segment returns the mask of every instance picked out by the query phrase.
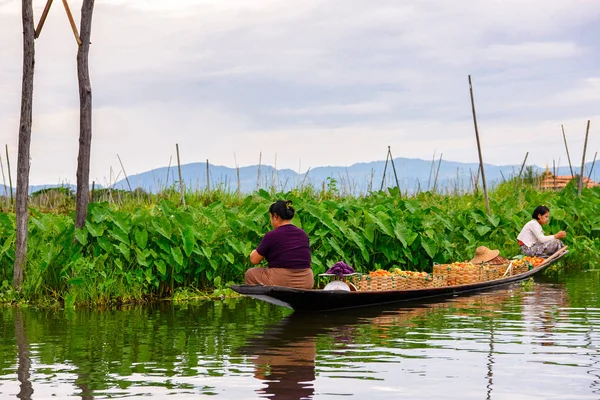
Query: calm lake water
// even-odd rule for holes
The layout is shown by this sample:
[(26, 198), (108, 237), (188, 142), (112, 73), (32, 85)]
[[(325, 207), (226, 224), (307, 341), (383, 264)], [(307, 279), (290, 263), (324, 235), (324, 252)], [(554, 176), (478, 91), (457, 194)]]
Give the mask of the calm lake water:
[(436, 303), (416, 304), (406, 308), (371, 309), (311, 316), (293, 315), (287, 310), (248, 299), (180, 305), (165, 302), (148, 306), (106, 311), (63, 311), (0, 309), (0, 398), (43, 399), (95, 399), (149, 396), (160, 398), (195, 399), (201, 398), (240, 399), (272, 398), (277, 399), (335, 399), (351, 397), (359, 399), (600, 399), (600, 271), (590, 271), (564, 277), (539, 279), (532, 285), (515, 284), (502, 289)]

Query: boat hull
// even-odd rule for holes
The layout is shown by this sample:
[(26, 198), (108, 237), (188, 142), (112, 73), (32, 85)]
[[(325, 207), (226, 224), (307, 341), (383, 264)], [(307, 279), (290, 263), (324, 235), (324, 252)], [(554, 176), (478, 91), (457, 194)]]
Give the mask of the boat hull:
[(340, 291), (336, 290), (328, 291), (317, 289), (308, 290), (277, 286), (249, 285), (232, 285), (231, 288), (238, 293), (277, 305), (290, 308), (297, 312), (314, 312), (327, 311), (394, 303), (408, 302), (438, 297), (443, 298), (459, 294), (492, 289), (527, 279), (541, 272), (568, 252), (565, 247), (554, 254), (538, 267), (523, 273), (494, 280), (469, 284), (408, 290), (368, 291)]

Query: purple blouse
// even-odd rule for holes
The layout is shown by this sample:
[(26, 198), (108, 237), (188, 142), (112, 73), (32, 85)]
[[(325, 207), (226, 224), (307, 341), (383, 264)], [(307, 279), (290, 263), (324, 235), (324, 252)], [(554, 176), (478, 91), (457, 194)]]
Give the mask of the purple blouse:
[(311, 264), (311, 255), (308, 237), (304, 231), (292, 224), (285, 224), (269, 232), (264, 236), (256, 250), (262, 256), (266, 258), (269, 268), (277, 268), (300, 269), (310, 268)]

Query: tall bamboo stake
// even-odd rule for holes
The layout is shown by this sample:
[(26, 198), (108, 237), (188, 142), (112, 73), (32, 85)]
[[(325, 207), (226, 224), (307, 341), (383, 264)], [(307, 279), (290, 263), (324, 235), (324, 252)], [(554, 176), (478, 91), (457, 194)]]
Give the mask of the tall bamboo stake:
[[(67, 0), (62, 0), (68, 19), (74, 35), (76, 42), (80, 47), (85, 39), (81, 39), (77, 30), (77, 28), (70, 10)], [(90, 3), (92, 8), (93, 8), (93, 4), (94, 0), (92, 0), (87, 3)], [(82, 31), (82, 36), (85, 36), (83, 32), (83, 28)]]
[(275, 158), (273, 174), (273, 192), (276, 192), (277, 188), (277, 153), (275, 153)]
[(14, 204), (13, 190), (12, 181), (12, 177), (10, 165), (10, 159), (7, 145), (5, 145), (7, 164), (7, 169), (9, 181), (10, 199), (10, 204)]
[(130, 182), (127, 175), (120, 157), (117, 153), (117, 156), (121, 166), (123, 172), (130, 192), (132, 191), (132, 186), (131, 188)]
[(185, 199), (185, 191), (181, 168), (180, 157), (178, 143), (176, 143), (176, 148), (177, 160), (178, 168), (179, 182), (181, 198), (181, 203), (184, 207), (186, 206)]
[(590, 124), (590, 120), (588, 120), (587, 124), (586, 133), (582, 158), (582, 162), (580, 176), (578, 190), (578, 196), (581, 196), (582, 186), (583, 186), (584, 168), (587, 145), (589, 133)]
[(39, 22), (35, 30), (34, 37), (36, 39), (40, 36), (41, 32), (51, 6), (53, 2), (53, 0), (48, 0), (46, 4), (42, 14)]
[(517, 180), (517, 183), (519, 183), (527, 160), (529, 152), (527, 152), (523, 162), (520, 169)]
[(483, 162), (480, 142), (477, 122), (473, 91), (471, 79), (470, 74), (468, 77), (470, 93), (472, 108), (473, 118), (478, 150), (482, 181), (483, 188), (485, 201), (486, 211), (488, 215), (491, 215), (488, 196)]
[[(391, 151), (391, 147), (389, 145), (388, 147), (388, 152), (390, 156), (390, 159), (397, 187), (399, 189), (400, 189), (396, 170), (393, 158)], [(401, 191), (399, 190), (399, 194), (401, 195)]]
[(234, 152), (234, 161), (236, 169), (237, 187), (237, 192), (238, 196), (241, 195), (241, 185), (239, 167), (237, 161), (236, 155)]
[(170, 156), (169, 163), (168, 165), (166, 177), (164, 190), (166, 190), (168, 187), (169, 177), (171, 164), (172, 162), (172, 156)]
[(556, 167), (555, 160), (553, 160), (553, 190), (556, 190)]
[(438, 176), (442, 160), (443, 156), (443, 153), (441, 153), (437, 169), (435, 173), (434, 181), (433, 192), (435, 195), (437, 188), (437, 184)]
[(430, 187), (431, 180), (435, 166), (435, 155), (436, 157), (435, 150), (434, 151), (434, 155), (433, 153), (432, 161), (430, 169), (430, 172), (427, 185), (427, 191), (429, 191)]
[(386, 160), (384, 166), (384, 170), (383, 172), (381, 185), (380, 190), (381, 192), (383, 189), (383, 188), (385, 180), (387, 168), (389, 156), (389, 147), (388, 149), (388, 153), (386, 153)]
[(591, 167), (590, 170), (588, 177), (588, 181), (592, 179), (591, 178), (592, 173), (596, 160), (596, 159), (598, 152), (595, 152), (594, 159)]
[[(261, 171), (262, 153), (261, 151), (259, 154), (259, 162), (257, 172), (257, 177), (256, 192), (257, 190), (257, 193), (260, 188)], [(310, 171), (310, 168), (309, 169)]]
[(3, 180), (4, 194), (5, 198), (7, 201), (8, 203), (8, 190), (6, 185), (6, 181), (3, 164), (0, 155), (0, 167), (2, 174)]
[(565, 134), (564, 127), (561, 123), (561, 126), (564, 142), (568, 159), (570, 171), (571, 173), (571, 177), (574, 177), (574, 175), (570, 157), (569, 151)]
[(206, 182), (207, 192), (210, 192), (210, 176), (209, 165), (209, 161), (207, 158), (206, 163)]

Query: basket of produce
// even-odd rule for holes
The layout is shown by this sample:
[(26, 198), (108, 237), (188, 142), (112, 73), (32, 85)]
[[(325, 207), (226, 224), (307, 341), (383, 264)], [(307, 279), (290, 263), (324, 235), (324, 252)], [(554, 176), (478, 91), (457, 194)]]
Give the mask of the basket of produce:
[(392, 272), (385, 270), (378, 270), (370, 272), (368, 275), (363, 275), (359, 277), (352, 277), (351, 281), (356, 287), (358, 291), (374, 291), (397, 290), (403, 290), (420, 289), (430, 287), (437, 287), (442, 286), (446, 283), (439, 278), (435, 279), (432, 275), (425, 272), (403, 271), (396, 267)]
[(500, 264), (492, 265), (486, 264), (476, 265), (469, 262), (456, 262), (449, 264), (439, 264), (433, 266), (433, 276), (446, 282), (448, 286), (456, 285), (477, 283), (501, 278), (506, 270), (508, 264)]
[(522, 273), (530, 270), (537, 267), (542, 264), (545, 260), (543, 258), (537, 257), (524, 256), (519, 260), (513, 260), (511, 270), (505, 275), (514, 275)]

